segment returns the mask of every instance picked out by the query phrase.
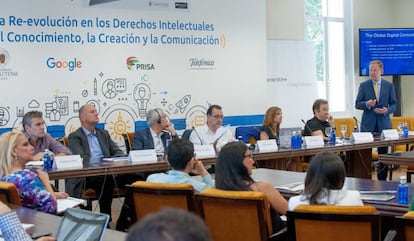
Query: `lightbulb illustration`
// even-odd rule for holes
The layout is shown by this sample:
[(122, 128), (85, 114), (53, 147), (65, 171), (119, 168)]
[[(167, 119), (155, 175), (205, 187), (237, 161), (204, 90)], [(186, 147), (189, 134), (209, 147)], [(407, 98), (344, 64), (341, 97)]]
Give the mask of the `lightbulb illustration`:
[(149, 101), (151, 97), (151, 91), (148, 85), (146, 84), (140, 83), (134, 88), (133, 95), (134, 99), (138, 106), (138, 115), (143, 119), (144, 119), (146, 115), (147, 107)]

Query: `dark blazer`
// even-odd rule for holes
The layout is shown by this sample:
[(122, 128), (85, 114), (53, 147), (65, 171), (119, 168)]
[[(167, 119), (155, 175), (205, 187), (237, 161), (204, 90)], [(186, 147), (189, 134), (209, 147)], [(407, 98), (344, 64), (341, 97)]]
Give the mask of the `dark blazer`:
[[(361, 131), (366, 131), (370, 132), (377, 131), (381, 132), (382, 130), (391, 128), (391, 123), (389, 115), (396, 111), (397, 103), (395, 91), (393, 84), (383, 79), (381, 79), (380, 93), (379, 100), (377, 100), (377, 107), (387, 107), (388, 110), (386, 114), (377, 114), (374, 112), (374, 108), (367, 107), (366, 102), (371, 99), (375, 97), (375, 93), (371, 78), (360, 84), (357, 97), (356, 96), (355, 107), (363, 111), (361, 123)], [(378, 129), (374, 130), (377, 125)]]
[[(68, 136), (68, 146), (70, 150), (71, 150), (73, 154), (80, 154), (82, 158), (90, 158), (90, 152), (88, 140), (82, 128), (79, 128)], [(125, 155), (115, 142), (111, 138), (109, 134), (106, 130), (96, 129), (96, 135), (104, 156), (106, 157), (123, 156)]]
[[(81, 155), (81, 157), (86, 159), (90, 158), (90, 153), (88, 140), (82, 128), (79, 128), (68, 136), (68, 146), (72, 153)], [(96, 129), (96, 133), (98, 141), (99, 142), (104, 156), (107, 157), (118, 156), (122, 156), (125, 154), (119, 148), (116, 143), (112, 140), (109, 134), (106, 130)], [(81, 193), (84, 188), (85, 190), (86, 182), (86, 178), (70, 178), (65, 180), (65, 191), (71, 196), (77, 197), (81, 197)]]
[[(154, 149), (154, 143), (149, 126), (147, 128), (140, 130), (135, 133), (133, 142), (132, 146), (132, 150), (139, 150)], [(165, 150), (167, 146), (167, 140), (172, 139), (178, 139), (178, 135), (171, 136), (168, 132), (162, 132), (161, 137), (162, 142)]]

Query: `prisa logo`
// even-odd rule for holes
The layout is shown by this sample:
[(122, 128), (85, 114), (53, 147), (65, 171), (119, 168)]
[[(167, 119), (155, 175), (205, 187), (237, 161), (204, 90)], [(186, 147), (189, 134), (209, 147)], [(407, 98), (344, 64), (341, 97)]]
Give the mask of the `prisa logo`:
[(135, 67), (135, 69), (138, 70), (155, 70), (155, 68), (154, 64), (152, 64), (140, 63), (140, 62), (136, 57), (132, 56), (130, 57), (128, 57), (126, 61), (127, 68), (130, 70), (133, 70), (134, 65)]
[(53, 57), (51, 57), (46, 60), (46, 64), (48, 68), (55, 69), (53, 68), (60, 69), (68, 69), (69, 71), (73, 71), (76, 69), (82, 68), (82, 62), (78, 60), (75, 58), (72, 60), (55, 60), (55, 58)]

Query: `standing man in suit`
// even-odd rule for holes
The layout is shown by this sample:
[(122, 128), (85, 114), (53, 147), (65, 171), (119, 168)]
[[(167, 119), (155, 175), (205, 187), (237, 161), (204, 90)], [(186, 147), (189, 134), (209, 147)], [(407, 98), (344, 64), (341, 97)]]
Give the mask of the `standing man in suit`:
[[(124, 156), (124, 154), (117, 145), (111, 138), (108, 132), (105, 130), (94, 128), (99, 121), (98, 113), (95, 106), (88, 104), (81, 107), (79, 111), (79, 116), (81, 124), (81, 127), (69, 135), (68, 140), (68, 145), (73, 154), (78, 154), (83, 158), (90, 159), (95, 158), (119, 156)], [(96, 191), (99, 198), (100, 211), (111, 216), (112, 192), (114, 185), (114, 181), (111, 175), (105, 175), (103, 176), (90, 177), (84, 178), (76, 178), (66, 179), (66, 192), (76, 197), (80, 197), (83, 189), (92, 188)]]
[[(361, 125), (361, 131), (379, 133), (386, 129), (391, 129), (391, 125), (390, 114), (396, 111), (397, 103), (395, 91), (393, 84), (381, 78), (383, 71), (383, 62), (379, 60), (374, 60), (369, 63), (370, 74), (370, 78), (360, 84), (357, 97), (356, 96), (355, 107), (358, 109), (363, 110)], [(378, 179), (381, 180), (386, 180), (388, 168), (387, 166), (380, 162), (379, 162), (377, 167)], [(378, 147), (378, 153), (381, 154), (387, 153), (388, 147)]]
[(155, 149), (157, 153), (164, 153), (167, 147), (167, 140), (178, 139), (178, 136), (174, 127), (174, 124), (168, 121), (166, 113), (160, 108), (153, 109), (148, 110), (146, 118), (147, 120), (148, 127), (135, 133), (133, 142), (132, 146), (132, 150), (136, 150)]

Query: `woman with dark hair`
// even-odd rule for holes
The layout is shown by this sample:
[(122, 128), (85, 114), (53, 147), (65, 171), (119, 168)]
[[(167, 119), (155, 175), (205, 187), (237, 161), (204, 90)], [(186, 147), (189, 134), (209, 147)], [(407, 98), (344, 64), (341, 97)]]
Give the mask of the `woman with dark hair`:
[(271, 206), (272, 227), (274, 232), (281, 230), (285, 225), (281, 220), (279, 214), (286, 214), (288, 203), (283, 197), (270, 183), (264, 182), (257, 182), (252, 179), (251, 175), (254, 162), (252, 155), (250, 151), (245, 144), (238, 142), (230, 142), (223, 146), (217, 158), (215, 174), (216, 189), (239, 191), (254, 191), (263, 192), (267, 198)]
[(280, 127), (282, 120), (282, 112), (281, 108), (275, 106), (271, 106), (273, 107), (268, 108), (265, 114), (265, 116), (262, 125), (260, 129), (260, 140), (262, 140), (275, 139), (278, 144), (279, 144), (279, 137)]
[(301, 204), (322, 205), (355, 206), (359, 206), (363, 205), (361, 200), (359, 191), (353, 190), (346, 190), (342, 189), (344, 184), (346, 174), (343, 162), (337, 154), (329, 152), (322, 152), (313, 157), (308, 168), (305, 180), (305, 185), (304, 194), (292, 197), (289, 199), (289, 210), (294, 210), (296, 206)]

